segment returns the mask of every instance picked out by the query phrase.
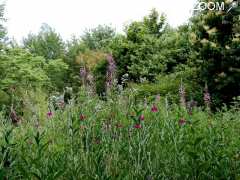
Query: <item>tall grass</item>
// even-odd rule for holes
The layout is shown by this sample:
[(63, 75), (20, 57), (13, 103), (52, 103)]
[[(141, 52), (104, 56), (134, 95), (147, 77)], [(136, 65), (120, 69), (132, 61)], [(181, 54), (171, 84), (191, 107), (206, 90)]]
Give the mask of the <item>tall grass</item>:
[[(23, 118), (21, 125), (12, 125), (9, 120), (1, 116), (0, 139), (0, 179), (108, 179), (191, 179), (240, 179), (240, 141), (239, 137), (240, 129), (240, 112), (237, 104), (230, 110), (223, 110), (213, 114), (201, 108), (194, 108), (191, 114), (176, 104), (168, 105), (166, 99), (157, 100), (150, 102), (146, 105), (143, 101), (136, 101), (133, 93), (109, 97), (107, 101), (100, 100), (96, 97), (89, 97), (84, 94), (72, 101), (62, 109), (53, 111), (51, 115), (46, 117), (36, 125), (34, 118), (26, 123)], [(37, 109), (35, 112), (42, 116)]]

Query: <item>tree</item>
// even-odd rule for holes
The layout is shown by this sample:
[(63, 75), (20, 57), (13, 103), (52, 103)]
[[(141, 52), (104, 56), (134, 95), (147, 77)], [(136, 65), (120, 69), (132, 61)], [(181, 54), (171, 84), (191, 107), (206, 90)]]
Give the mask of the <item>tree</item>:
[(164, 61), (163, 61), (166, 67), (164, 71), (165, 74), (173, 73), (182, 69), (182, 67), (186, 65), (190, 55), (191, 55), (191, 45), (189, 40), (190, 30), (188, 26), (189, 25), (181, 25), (183, 26), (179, 26), (176, 30), (170, 27), (166, 27), (165, 31), (164, 32), (160, 38), (160, 52), (161, 56), (163, 56)]
[(208, 11), (208, 10), (196, 13), (192, 20), (192, 41), (193, 47), (195, 51), (195, 63), (198, 68), (199, 66), (199, 79), (201, 79), (202, 84), (207, 83), (209, 90), (212, 94), (215, 105), (219, 105), (222, 103), (227, 103), (231, 102), (232, 98), (236, 96), (240, 95), (240, 80), (239, 82), (240, 74), (240, 39), (239, 28), (240, 24), (239, 19), (240, 11), (240, 7), (234, 8), (229, 12), (226, 11), (231, 7), (230, 1), (225, 3), (225, 11)]
[(156, 9), (152, 9), (149, 15), (144, 17), (143, 22), (143, 24), (146, 28), (149, 34), (155, 35), (157, 37), (161, 36), (163, 30), (165, 25), (166, 25), (165, 20), (166, 22), (166, 18), (164, 14), (159, 15), (158, 11)]
[[(43, 69), (46, 60), (42, 57), (37, 56), (33, 57), (30, 53), (22, 49), (18, 48), (4, 48), (0, 54), (0, 92), (0, 109), (2, 105), (6, 105), (10, 106), (10, 102), (11, 103), (17, 99), (20, 99), (23, 94), (20, 94), (19, 91), (23, 89), (27, 89), (31, 88), (31, 89), (39, 87), (46, 87), (50, 85), (49, 79), (46, 73)], [(12, 96), (17, 92), (18, 92), (17, 96)]]
[(59, 90), (63, 90), (65, 86), (65, 82), (67, 81), (68, 75), (67, 77), (68, 69), (68, 65), (61, 60), (62, 59), (56, 59), (58, 60), (49, 61), (44, 67), (44, 69), (46, 72), (51, 81), (52, 89)]
[(64, 61), (68, 66), (68, 77), (66, 83), (69, 85), (67, 86), (71, 86), (75, 89), (73, 90), (78, 90), (81, 84), (81, 79), (80, 81), (79, 73), (81, 66), (77, 60), (77, 57), (81, 54), (88, 50), (88, 49), (85, 44), (81, 41), (81, 39), (74, 36), (73, 36), (71, 40), (66, 43), (66, 54), (64, 60)]
[(118, 71), (118, 75), (120, 79), (124, 74), (128, 73), (130, 79), (134, 81), (138, 81), (142, 78), (145, 78), (151, 81), (154, 81), (156, 75), (164, 71), (166, 68), (164, 56), (161, 55), (161, 43), (160, 38), (164, 31), (166, 27), (166, 23), (164, 15), (159, 16), (156, 10), (152, 10), (150, 15), (146, 16), (142, 21), (136, 21), (127, 26), (125, 30), (126, 36), (117, 36), (112, 42), (110, 46), (115, 59), (117, 63)]
[(33, 56), (28, 52), (22, 49), (18, 48), (12, 49), (6, 48), (1, 52), (0, 57), (0, 72), (1, 70), (0, 79), (1, 89), (4, 90), (8, 89), (11, 87), (15, 87), (43, 86), (48, 84), (49, 83), (49, 79), (43, 68), (45, 65), (45, 59), (42, 57), (37, 56)]
[(28, 35), (28, 37), (23, 39), (24, 48), (28, 49), (31, 53), (39, 56), (43, 56), (44, 58), (48, 60), (55, 59), (60, 59), (64, 58), (65, 48), (64, 43), (59, 34), (56, 33), (54, 29), (52, 29), (49, 25), (45, 24), (43, 24), (40, 31), (37, 35), (31, 34)]
[(3, 27), (3, 22), (7, 21), (6, 20), (4, 17), (4, 10), (5, 6), (4, 4), (0, 4), (0, 49), (2, 49), (5, 39), (6, 34), (6, 30), (4, 26)]
[(106, 49), (111, 41), (115, 36), (116, 35), (115, 31), (112, 27), (105, 25), (100, 25), (95, 28), (88, 30), (86, 30), (84, 34), (81, 38), (83, 42), (90, 50), (94, 50), (98, 49), (98, 50), (102, 49)]

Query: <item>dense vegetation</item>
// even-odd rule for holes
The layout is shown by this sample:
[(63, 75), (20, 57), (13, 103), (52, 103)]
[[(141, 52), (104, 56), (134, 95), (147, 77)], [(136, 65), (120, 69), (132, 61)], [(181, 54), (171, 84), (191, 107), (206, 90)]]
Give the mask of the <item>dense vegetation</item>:
[[(188, 23), (177, 28), (172, 28), (168, 23), (164, 14), (160, 14), (154, 9), (140, 21), (133, 22), (126, 26), (123, 34), (117, 33), (111, 26), (101, 25), (87, 31), (80, 37), (74, 37), (66, 43), (52, 27), (44, 24), (38, 34), (30, 34), (24, 39), (22, 44), (18, 44), (7, 38), (7, 31), (2, 24), (4, 20), (4, 6), (0, 5), (0, 14), (0, 86), (0, 179), (150, 179), (240, 179), (239, 127), (240, 115), (240, 11), (239, 7), (234, 7), (231, 12), (223, 11), (203, 11), (195, 12)], [(230, 7), (232, 1), (227, 1), (225, 6)]]

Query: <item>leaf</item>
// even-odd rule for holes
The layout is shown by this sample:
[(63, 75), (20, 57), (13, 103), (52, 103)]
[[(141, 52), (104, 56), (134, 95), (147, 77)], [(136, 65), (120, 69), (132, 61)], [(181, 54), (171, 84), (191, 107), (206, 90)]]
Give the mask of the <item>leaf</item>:
[(205, 139), (203, 137), (199, 137), (195, 140), (194, 145), (195, 146), (196, 146), (203, 140)]
[(198, 159), (198, 156), (196, 152), (190, 151), (188, 152), (187, 152), (189, 156), (191, 156), (194, 160)]
[(41, 180), (41, 177), (37, 174), (34, 172), (31, 173), (31, 174), (38, 179)]

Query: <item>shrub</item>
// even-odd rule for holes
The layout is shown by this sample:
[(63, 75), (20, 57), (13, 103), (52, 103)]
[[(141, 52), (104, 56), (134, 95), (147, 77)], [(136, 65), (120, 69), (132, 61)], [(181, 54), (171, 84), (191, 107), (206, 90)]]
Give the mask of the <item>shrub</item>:
[(106, 60), (102, 60), (104, 61), (99, 62), (94, 69), (93, 73), (94, 75), (96, 86), (96, 90), (97, 94), (101, 96), (105, 94), (106, 92), (106, 78), (107, 68), (108, 64)]
[(67, 64), (62, 61), (64, 60), (58, 59), (54, 60), (51, 60), (47, 63), (45, 64), (44, 69), (51, 82), (51, 87), (47, 87), (52, 90), (53, 89), (59, 91), (63, 91), (66, 82), (68, 77), (67, 75), (68, 71), (69, 68)]
[(157, 79), (155, 83), (147, 83), (135, 84), (131, 84), (130, 87), (136, 89), (136, 96), (139, 98), (158, 95), (159, 94), (162, 96), (168, 97), (169, 101), (176, 103), (179, 102), (179, 88), (182, 81), (185, 88), (188, 101), (189, 100), (195, 100), (199, 102), (199, 104), (203, 104), (203, 88), (199, 86), (197, 82), (194, 80), (196, 77), (195, 70), (193, 69), (185, 69), (185, 71), (181, 71), (167, 75), (160, 75), (155, 79)]

